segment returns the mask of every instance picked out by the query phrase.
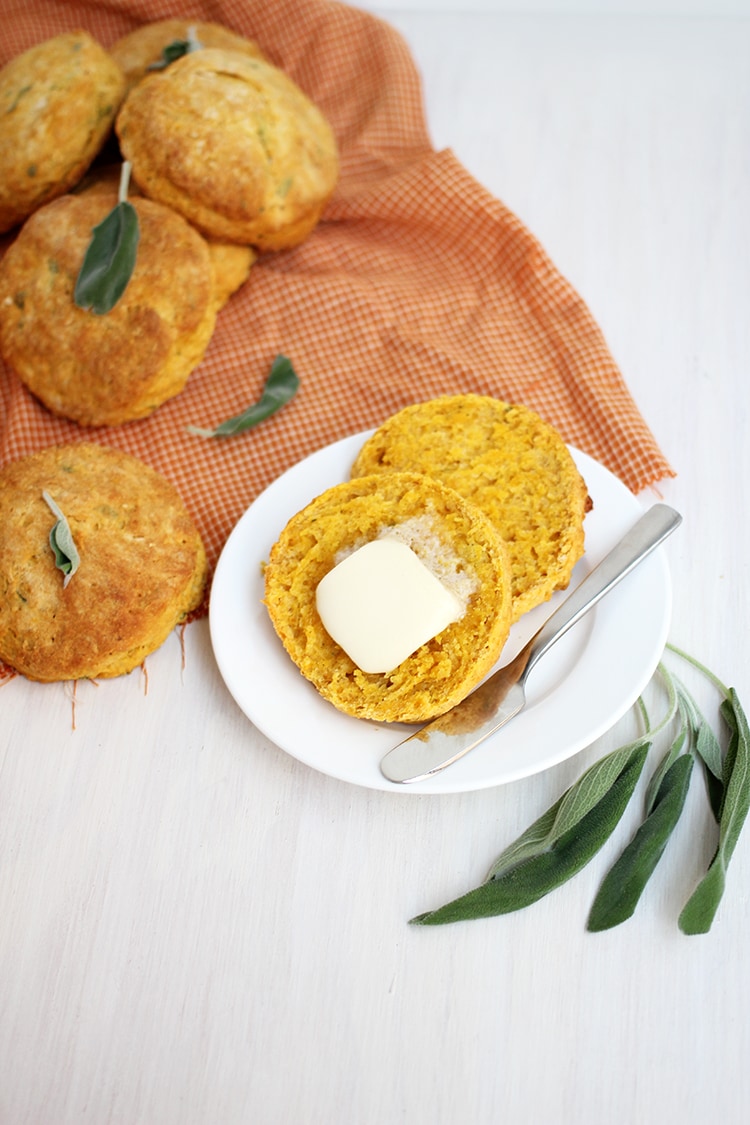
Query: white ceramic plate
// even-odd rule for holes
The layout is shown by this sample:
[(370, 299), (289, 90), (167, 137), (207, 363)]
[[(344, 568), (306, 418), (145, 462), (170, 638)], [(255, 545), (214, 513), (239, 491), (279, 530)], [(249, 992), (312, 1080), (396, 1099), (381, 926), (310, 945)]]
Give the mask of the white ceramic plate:
[[(237, 523), (222, 551), (213, 580), (209, 616), (211, 640), (221, 675), (240, 708), (265, 736), (296, 759), (332, 777), (370, 788), (415, 794), (463, 792), (499, 785), (542, 771), (574, 755), (608, 730), (638, 698), (654, 671), (666, 644), (671, 612), (671, 583), (663, 548), (659, 548), (556, 644), (529, 677), (526, 708), (498, 733), (449, 768), (422, 782), (399, 785), (385, 779), (378, 768), (381, 757), (416, 727), (354, 719), (337, 711), (302, 677), (277, 638), (264, 607), (261, 565), (288, 519), (327, 487), (348, 478), (351, 464), (367, 435), (360, 433), (320, 450), (284, 473), (261, 494)], [(572, 589), (642, 514), (644, 507), (615, 476), (587, 455), (571, 450), (595, 505), (585, 519), (586, 551), (572, 575)], [(500, 662), (508, 662), (566, 594), (560, 593), (528, 614), (513, 628)]]

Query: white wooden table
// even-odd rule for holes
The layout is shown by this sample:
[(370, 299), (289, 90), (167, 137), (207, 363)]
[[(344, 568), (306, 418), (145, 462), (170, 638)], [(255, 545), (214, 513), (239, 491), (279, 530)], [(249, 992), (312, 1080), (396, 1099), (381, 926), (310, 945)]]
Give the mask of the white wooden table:
[[(629, 735), (628, 720), (573, 759), (537, 777), (474, 793), (425, 797), (362, 789), (308, 768), (263, 739), (223, 687), (204, 621), (186, 630), (184, 669), (177, 635), (148, 661), (148, 672), (77, 691), (14, 680), (0, 688), (0, 1117), (1, 1125), (392, 1125), (667, 1125), (750, 1121), (750, 827), (734, 853), (725, 899), (709, 936), (685, 938), (675, 919), (712, 851), (700, 784), (694, 785), (683, 820), (633, 919), (607, 934), (586, 934), (585, 919), (600, 878), (634, 824), (629, 813), (601, 856), (566, 886), (518, 915), (433, 929), (409, 927), (408, 918), (478, 883), (496, 855), (591, 762)], [(647, 421), (679, 475), (659, 491), (685, 517), (666, 547), (675, 590), (671, 639), (706, 662), (750, 704), (750, 533), (748, 522), (750, 359), (750, 18), (468, 14), (392, 9), (383, 14), (406, 36), (423, 76), (427, 113), (435, 147), (451, 147), (472, 173), (526, 222), (592, 309)]]

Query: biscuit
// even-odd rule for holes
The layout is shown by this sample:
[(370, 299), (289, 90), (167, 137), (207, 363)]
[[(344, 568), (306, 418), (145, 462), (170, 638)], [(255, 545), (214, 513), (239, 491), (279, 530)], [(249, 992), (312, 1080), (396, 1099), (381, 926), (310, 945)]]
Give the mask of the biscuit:
[(144, 198), (131, 199), (139, 217), (140, 235), (134, 272), (119, 302), (103, 316), (80, 308), (74, 302), (75, 284), (94, 226), (103, 220), (117, 199), (102, 193), (65, 195), (35, 212), (26, 222), (0, 264), (0, 354), (31, 392), (53, 412), (85, 426), (113, 426), (150, 415), (160, 404), (179, 393), (203, 356), (215, 327), (216, 301), (210, 255), (205, 239), (172, 210)]
[(256, 42), (239, 35), (223, 25), (208, 21), (193, 21), (182, 18), (170, 18), (144, 24), (117, 40), (109, 49), (110, 53), (124, 72), (128, 89), (161, 65), (165, 49), (177, 42), (187, 42), (191, 35), (205, 48), (220, 48), (263, 59), (263, 53)]
[[(53, 681), (119, 676), (140, 665), (201, 602), (206, 576), (206, 555), (201, 538), (175, 487), (156, 471), (128, 454), (99, 445), (84, 443), (50, 447), (0, 468), (0, 660), (32, 680)], [(56, 519), (42, 494), (47, 491), (65, 516), (80, 558), (79, 567), (66, 583), (56, 564), (48, 537)]]
[(124, 158), (132, 163), (133, 177), (145, 194), (179, 211), (207, 237), (254, 246), (261, 250), (278, 250), (298, 244), (315, 228), (338, 179), (338, 153), (333, 131), (321, 112), (285, 73), (263, 60), (209, 47), (187, 55), (143, 79), (129, 93), (120, 109), (115, 126)]
[[(325, 699), (346, 714), (379, 721), (420, 722), (445, 712), (470, 692), (495, 663), (509, 633), (511, 609), (509, 564), (505, 546), (487, 518), (455, 492), (432, 479), (413, 473), (396, 473), (359, 478), (333, 486), (290, 519), (271, 551), (265, 570), (265, 604), (274, 627), (292, 661)], [(316, 588), (323, 577), (347, 554), (384, 533), (393, 533), (404, 540), (429, 568), (467, 603), (463, 616), (425, 644), (389, 673), (364, 673), (325, 631), (316, 608)]]
[(84, 31), (73, 31), (45, 41), (11, 60), (0, 72), (0, 233), (16, 226), (41, 205), (68, 191), (81, 177), (105, 143), (125, 91), (125, 76), (110, 55)]
[(387, 419), (365, 443), (352, 468), (351, 476), (409, 470), (426, 473), (455, 489), (487, 514), (508, 545), (512, 570), (513, 622), (568, 584), (574, 565), (584, 552), (584, 516), (590, 505), (587, 489), (571, 455), (558, 432), (530, 409), (482, 395), (467, 394), (446, 396), (409, 406)]

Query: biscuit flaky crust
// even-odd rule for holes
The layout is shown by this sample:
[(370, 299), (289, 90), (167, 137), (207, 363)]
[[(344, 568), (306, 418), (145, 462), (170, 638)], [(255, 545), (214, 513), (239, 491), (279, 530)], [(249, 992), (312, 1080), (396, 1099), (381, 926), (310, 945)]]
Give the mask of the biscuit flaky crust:
[(285, 73), (263, 60), (216, 48), (206, 48), (182, 57), (162, 71), (151, 74), (131, 89), (122, 106), (115, 125), (124, 157), (132, 163), (133, 177), (145, 194), (178, 210), (208, 237), (256, 246), (262, 250), (279, 250), (297, 244), (314, 229), (338, 179), (338, 153), (333, 131), (321, 112)]
[(467, 394), (444, 396), (405, 408), (385, 421), (365, 443), (352, 468), (352, 476), (408, 470), (426, 473), (455, 489), (487, 514), (507, 543), (512, 566), (513, 620), (568, 585), (573, 568), (584, 551), (584, 516), (590, 505), (587, 488), (567, 447), (556, 430), (528, 408), (481, 395)]
[[(495, 663), (509, 634), (511, 609), (509, 564), (505, 547), (488, 519), (479, 510), (436, 481), (412, 472), (362, 478), (333, 486), (292, 517), (272, 549), (265, 571), (265, 603), (275, 629), (291, 658), (324, 698), (346, 714), (380, 721), (421, 722), (442, 713), (466, 696)], [(327, 633), (316, 610), (316, 586), (343, 554), (374, 539), (386, 529), (407, 525), (412, 521), (427, 529), (411, 546), (419, 554), (425, 548), (427, 566), (441, 561), (453, 572), (459, 572), (473, 587), (464, 615), (387, 674), (363, 673)]]
[[(199, 533), (174, 486), (148, 466), (128, 454), (94, 444), (52, 446), (0, 469), (0, 659), (32, 680), (51, 681), (118, 676), (138, 666), (201, 601), (206, 575), (206, 556)], [(55, 517), (42, 496), (43, 489), (49, 493), (67, 518), (81, 562), (65, 588), (48, 540)]]
[(11, 60), (0, 72), (0, 232), (10, 230), (40, 206), (67, 191), (80, 179), (106, 141), (125, 91), (125, 78), (120, 68), (103, 47), (84, 31), (73, 31), (43, 42)]
[(86, 426), (116, 425), (146, 416), (181, 390), (209, 344), (215, 324), (217, 303), (211, 260), (206, 241), (179, 215), (151, 200), (132, 198), (139, 219), (140, 237), (134, 273), (122, 297), (110, 312), (100, 316), (74, 305), (74, 285), (93, 229), (106, 215), (117, 200), (102, 193), (66, 195), (38, 210), (27, 220), (0, 264), (0, 349), (4, 359), (26, 385), (50, 410)]

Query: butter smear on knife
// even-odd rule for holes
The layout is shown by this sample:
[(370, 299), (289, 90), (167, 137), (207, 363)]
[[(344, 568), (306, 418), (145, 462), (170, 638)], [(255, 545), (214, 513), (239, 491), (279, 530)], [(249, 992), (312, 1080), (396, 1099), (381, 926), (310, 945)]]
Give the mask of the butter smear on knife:
[(462, 616), (465, 604), (438, 579), (407, 544), (395, 537), (385, 536), (366, 544), (346, 557), (323, 577), (316, 590), (317, 609), (326, 630), (363, 672), (384, 673), (394, 669), (420, 647)]

